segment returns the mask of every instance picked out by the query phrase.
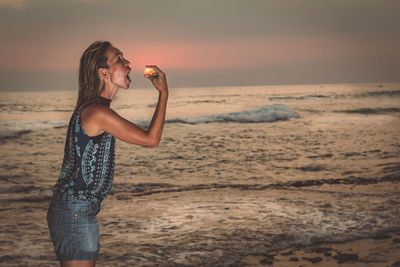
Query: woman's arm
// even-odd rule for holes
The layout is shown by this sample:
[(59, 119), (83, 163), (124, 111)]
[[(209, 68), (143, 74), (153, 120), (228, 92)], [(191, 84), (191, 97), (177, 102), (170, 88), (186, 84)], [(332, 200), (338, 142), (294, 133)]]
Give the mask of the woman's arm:
[(151, 122), (147, 131), (142, 129), (133, 123), (123, 118), (110, 108), (100, 105), (95, 104), (87, 108), (84, 120), (85, 132), (89, 127), (92, 132), (99, 132), (104, 131), (109, 133), (115, 137), (126, 142), (140, 145), (154, 147), (158, 145), (160, 141), (165, 119), (168, 96), (168, 88), (165, 74), (160, 69), (155, 66), (146, 66), (154, 68), (157, 72), (159, 76), (155, 77), (146, 75), (145, 77), (151, 80), (156, 89), (159, 91), (158, 103)]
[(146, 78), (150, 79), (155, 87), (159, 92), (159, 97), (156, 109), (149, 127), (148, 131), (147, 131), (151, 139), (155, 141), (154, 146), (158, 145), (161, 138), (162, 133), (165, 120), (167, 103), (168, 97), (168, 88), (166, 80), (166, 76), (164, 72), (163, 72), (156, 66), (150, 65), (145, 66), (155, 69), (158, 75), (156, 78), (150, 75), (145, 75)]

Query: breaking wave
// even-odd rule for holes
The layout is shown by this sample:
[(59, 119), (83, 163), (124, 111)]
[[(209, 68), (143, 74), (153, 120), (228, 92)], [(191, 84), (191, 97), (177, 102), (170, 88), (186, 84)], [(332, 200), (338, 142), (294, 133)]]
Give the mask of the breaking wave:
[[(263, 106), (257, 109), (216, 115), (212, 115), (186, 118), (177, 118), (166, 120), (167, 123), (175, 123), (198, 124), (202, 123), (225, 122), (255, 123), (266, 122), (272, 122), (282, 120), (286, 120), (299, 117), (298, 114), (288, 107), (282, 104), (275, 104), (273, 105), (269, 105)], [(6, 122), (0, 123), (0, 141), (20, 137), (25, 134), (44, 129), (49, 129), (53, 128), (66, 127), (68, 126), (68, 121), (46, 120), (48, 121), (32, 121), (10, 122)], [(135, 121), (140, 127), (147, 127), (149, 121)]]
[(197, 124), (206, 123), (227, 122), (250, 123), (275, 122), (273, 121), (287, 120), (291, 118), (297, 118), (300, 116), (294, 111), (285, 105), (281, 104), (276, 104), (272, 105), (264, 105), (259, 108), (251, 110), (246, 110), (238, 112), (233, 112), (224, 114), (201, 116), (197, 117), (185, 118), (178, 118), (166, 120), (167, 123), (174, 123)]

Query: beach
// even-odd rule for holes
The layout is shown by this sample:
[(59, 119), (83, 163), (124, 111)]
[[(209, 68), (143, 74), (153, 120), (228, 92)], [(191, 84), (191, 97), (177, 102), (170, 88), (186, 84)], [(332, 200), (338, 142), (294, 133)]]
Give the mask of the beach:
[[(117, 140), (114, 184), (97, 217), (101, 235), (98, 266), (400, 266), (400, 84), (338, 84), (197, 88), (171, 88), (165, 127), (160, 145), (155, 148), (138, 147)], [(76, 91), (2, 92), (0, 100), (0, 199), (1, 203), (0, 266), (57, 266), (46, 223), (46, 213), (52, 190), (60, 172), (67, 127), (76, 99)], [(119, 92), (111, 106), (122, 116), (143, 127), (147, 127), (157, 100), (156, 91), (151, 89), (132, 89)]]

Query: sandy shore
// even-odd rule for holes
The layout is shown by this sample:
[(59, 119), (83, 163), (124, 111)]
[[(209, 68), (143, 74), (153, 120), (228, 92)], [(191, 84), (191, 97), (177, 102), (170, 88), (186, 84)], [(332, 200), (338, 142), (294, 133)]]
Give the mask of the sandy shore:
[[(142, 184), (132, 188), (117, 186), (104, 203), (98, 218), (101, 234), (101, 248), (98, 266), (260, 266), (264, 265), (283, 266), (398, 266), (400, 259), (400, 239), (399, 218), (393, 214), (399, 214), (399, 176), (375, 181), (358, 179), (352, 183), (339, 181), (316, 185), (312, 181), (263, 187), (247, 185), (220, 185), (172, 186), (151, 184)], [(8, 199), (2, 199), (0, 266), (57, 266), (48, 233), (45, 217), (50, 192), (41, 191), (42, 198), (37, 198), (37, 191), (33, 191), (21, 199), (21, 193), (10, 194)]]

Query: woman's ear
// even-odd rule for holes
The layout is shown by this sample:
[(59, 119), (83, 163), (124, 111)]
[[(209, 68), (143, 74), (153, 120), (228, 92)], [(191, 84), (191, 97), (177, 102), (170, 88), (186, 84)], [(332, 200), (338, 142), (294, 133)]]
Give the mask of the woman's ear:
[(102, 79), (108, 79), (109, 75), (108, 77), (108, 69), (103, 68), (99, 68), (98, 70), (98, 74), (101, 80)]

